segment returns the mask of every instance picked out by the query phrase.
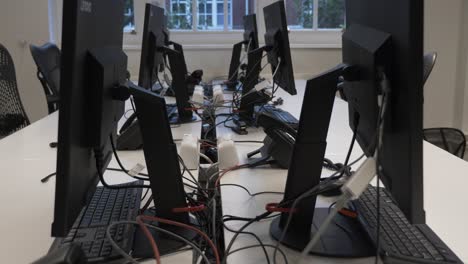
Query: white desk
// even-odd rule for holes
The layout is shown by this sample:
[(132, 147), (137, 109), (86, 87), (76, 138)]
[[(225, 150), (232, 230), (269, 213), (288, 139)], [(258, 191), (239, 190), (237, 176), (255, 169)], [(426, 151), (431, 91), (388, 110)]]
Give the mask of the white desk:
[[(56, 150), (48, 147), (49, 142), (56, 141), (57, 127), (57, 114), (53, 114), (0, 141), (0, 167), (3, 189), (0, 195), (2, 218), (0, 222), (0, 258), (2, 263), (28, 263), (46, 254), (53, 240), (50, 236), (50, 227), (52, 222), (55, 187), (54, 177), (46, 184), (41, 183), (40, 179), (56, 170)], [(453, 156), (425, 142), (424, 146), (425, 194), (425, 205), (428, 223), (433, 229), (458, 255), (463, 261), (468, 262), (468, 229), (464, 229), (468, 219), (468, 212), (463, 208), (467, 200), (465, 194), (468, 181), (468, 163)], [(226, 174), (222, 179), (222, 183), (231, 183), (242, 184), (253, 192), (262, 191), (283, 191), (287, 171), (263, 168), (252, 170), (241, 170)], [(265, 195), (250, 199), (243, 191), (233, 187), (222, 187), (223, 213), (244, 216), (253, 216), (264, 211), (264, 205), (268, 202), (282, 200), (279, 195)], [(346, 103), (340, 101), (336, 101), (329, 132), (328, 145), (326, 156), (335, 161), (343, 160), (351, 138), (351, 132), (347, 125)], [(264, 263), (264, 257), (259, 250), (247, 250), (229, 256), (229, 263)], [(183, 125), (172, 130), (175, 139), (180, 139), (186, 133), (199, 135), (201, 122)], [(142, 151), (127, 151), (120, 154), (125, 165), (129, 167), (138, 162), (144, 162)], [(286, 102), (285, 109), (298, 116), (299, 110), (295, 105), (302, 103), (302, 96), (292, 97), (282, 94)], [(271, 240), (268, 232), (269, 222), (253, 224), (250, 228), (266, 242)], [(191, 254), (188, 252), (162, 258), (165, 263), (191, 263)], [(247, 136), (233, 136), (236, 140), (263, 140), (264, 135), (261, 130), (257, 130)], [(106, 172), (106, 178), (113, 183), (127, 180), (127, 177), (117, 172)], [(243, 143), (238, 146), (239, 153), (243, 158), (246, 153), (261, 145)], [(235, 244), (234, 248), (256, 243), (247, 236), (241, 234)], [(336, 259), (314, 258), (319, 263), (337, 263)], [(343, 263), (365, 263), (370, 262), (365, 260), (343, 260)], [(304, 82), (297, 81), (299, 95), (303, 93)], [(219, 134), (231, 132), (221, 126), (217, 129)], [(298, 253), (285, 249), (289, 256), (296, 255)], [(233, 234), (225, 232), (227, 243)], [(359, 151), (354, 151), (353, 159), (360, 155)], [(320, 200), (318, 205), (324, 205), (328, 201)], [(109, 166), (117, 168), (114, 160)]]
[[(468, 262), (468, 231), (465, 227), (468, 222), (468, 212), (463, 208), (468, 199), (465, 195), (468, 179), (468, 163), (449, 154), (426, 142), (424, 142), (424, 194), (427, 224), (436, 232), (463, 261)], [(287, 171), (265, 167), (254, 169), (244, 169), (228, 173), (221, 180), (222, 185), (233, 183), (243, 185), (252, 192), (270, 191), (283, 192), (287, 176)], [(264, 206), (268, 203), (281, 201), (282, 195), (263, 195), (252, 198), (242, 189), (229, 186), (222, 186), (222, 198), (223, 214), (247, 217), (253, 217), (264, 212)], [(328, 135), (326, 157), (336, 162), (343, 162), (352, 137), (352, 132), (348, 125), (347, 103), (336, 98)], [(265, 263), (265, 257), (263, 251), (259, 248), (254, 248), (236, 253), (229, 257), (228, 263)], [(253, 224), (246, 230), (254, 233), (260, 237), (264, 243), (276, 245), (276, 241), (269, 236), (269, 228), (271, 220)], [(305, 82), (297, 81), (298, 96), (294, 100), (286, 99), (283, 108), (299, 118), (299, 111), (298, 106), (302, 104)], [(236, 135), (222, 126), (217, 129), (218, 137), (224, 133), (232, 133), (234, 140), (263, 140), (265, 134), (259, 129), (249, 129), (249, 134), (245, 136)], [(309, 256), (311, 263), (373, 263), (373, 258), (361, 259), (337, 259)], [(238, 151), (241, 165), (245, 163), (247, 153), (258, 148), (261, 144), (243, 143), (238, 145)], [(240, 235), (237, 239), (233, 249), (234, 249), (259, 243), (249, 235)], [(300, 254), (285, 247), (280, 247), (286, 252), (291, 264)], [(245, 223), (232, 221), (225, 223), (232, 229), (237, 230)], [(327, 207), (330, 202), (320, 196), (316, 207)], [(353, 160), (363, 154), (357, 144), (351, 160)], [(225, 230), (225, 243), (228, 244), (234, 234)], [(278, 256), (279, 263), (282, 263), (282, 257)], [(323, 171), (324, 175), (330, 172)]]
[[(51, 235), (51, 225), (53, 221), (53, 217), (55, 190), (55, 177), (50, 179), (47, 183), (41, 183), (40, 179), (56, 171), (56, 149), (49, 148), (49, 143), (57, 140), (57, 120), (58, 114), (54, 113), (18, 132), (0, 141), (0, 167), (3, 189), (0, 193), (0, 209), (2, 213), (2, 218), (0, 222), (0, 263), (29, 263), (39, 258), (47, 253), (53, 241)], [(118, 154), (125, 165), (129, 168), (138, 162), (144, 164), (143, 151), (123, 151)], [(172, 129), (174, 138), (180, 138), (187, 133), (199, 134), (201, 130), (201, 122), (185, 124)], [(177, 263), (191, 263), (192, 256), (190, 251), (175, 255), (163, 257), (163, 261)], [(119, 183), (129, 181), (129, 177), (120, 172), (106, 171), (105, 176), (109, 183)], [(108, 167), (119, 168), (114, 158)]]

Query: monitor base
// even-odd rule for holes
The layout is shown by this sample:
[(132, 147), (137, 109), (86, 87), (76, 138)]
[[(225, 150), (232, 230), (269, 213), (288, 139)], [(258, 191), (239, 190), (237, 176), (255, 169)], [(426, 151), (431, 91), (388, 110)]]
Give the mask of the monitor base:
[[(366, 257), (375, 256), (375, 248), (356, 219), (343, 216), (338, 214), (314, 248), (310, 252), (310, 254), (327, 257), (351, 258), (358, 257)], [(311, 234), (297, 233), (287, 232), (281, 243), (290, 248), (300, 251), (304, 249), (312, 237), (323, 222), (329, 213), (327, 208), (315, 208)], [(282, 234), (283, 230), (280, 226), (280, 218), (276, 218), (271, 224), (270, 229), (270, 234), (274, 239), (279, 240)]]
[[(173, 253), (182, 248), (187, 246), (187, 244), (173, 237), (161, 232), (157, 231), (153, 229), (149, 228), (149, 230), (153, 236), (153, 237), (156, 242), (161, 256)], [(147, 238), (144, 234), (142, 230), (138, 227), (135, 233), (132, 256), (135, 258), (153, 258), (154, 254), (149, 242)], [(191, 230), (175, 226), (161, 224), (156, 222), (151, 223), (151, 224), (177, 234), (177, 235), (181, 236), (190, 241), (194, 241), (197, 236), (197, 233)], [(196, 220), (193, 218), (190, 219), (192, 225), (196, 225)], [(154, 213), (145, 212), (145, 215), (154, 215)]]

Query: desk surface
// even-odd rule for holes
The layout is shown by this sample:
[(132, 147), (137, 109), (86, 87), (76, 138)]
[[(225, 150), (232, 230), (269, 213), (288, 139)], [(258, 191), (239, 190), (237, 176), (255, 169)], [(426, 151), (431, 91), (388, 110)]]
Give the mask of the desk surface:
[[(57, 139), (57, 114), (55, 113), (0, 141), (0, 167), (2, 172), (4, 189), (0, 193), (2, 216), (0, 223), (0, 259), (5, 263), (28, 263), (46, 254), (53, 240), (50, 236), (50, 226), (52, 222), (55, 186), (54, 178), (44, 185), (39, 179), (55, 171), (56, 161), (56, 150), (49, 148), (48, 144)], [(468, 211), (459, 208), (467, 199), (464, 194), (468, 180), (468, 163), (449, 154), (429, 144), (424, 143), (424, 156), (425, 206), (427, 217), (427, 222), (433, 229), (458, 255), (463, 261), (468, 262), (468, 230), (463, 228), (468, 222)], [(262, 167), (262, 169), (245, 169), (226, 174), (222, 179), (222, 183), (234, 183), (243, 185), (253, 192), (264, 191), (283, 191), (287, 171)], [(267, 195), (251, 198), (241, 190), (227, 186), (222, 188), (223, 213), (244, 216), (254, 216), (263, 211), (265, 203), (282, 200), (280, 195)], [(347, 104), (337, 99), (328, 136), (328, 146), (326, 156), (335, 161), (343, 160), (352, 135), (347, 125)], [(305, 81), (297, 81), (299, 96), (292, 97), (280, 91), (280, 95), (285, 101), (283, 108), (298, 117), (305, 84)], [(230, 263), (264, 263), (264, 257), (259, 250), (248, 250), (234, 254), (228, 258)], [(191, 123), (172, 129), (174, 139), (180, 139), (185, 134), (190, 133), (199, 136), (201, 123)], [(124, 163), (129, 167), (138, 162), (144, 162), (142, 151), (127, 151), (120, 154)], [(271, 241), (268, 231), (269, 222), (260, 222), (250, 228), (266, 242)], [(191, 263), (191, 253), (184, 253), (162, 259), (171, 263)], [(253, 129), (248, 136), (232, 136), (239, 140), (263, 140), (265, 134), (259, 129)], [(239, 155), (244, 159), (246, 153), (259, 147), (261, 144), (243, 143), (238, 145)], [(113, 182), (125, 181), (127, 177), (117, 172), (107, 172), (106, 177)], [(254, 244), (248, 236), (241, 235), (233, 248)], [(320, 263), (337, 263), (336, 259), (312, 257)], [(368, 263), (368, 259), (342, 260), (347, 263)], [(297, 253), (286, 249), (292, 263)], [(222, 127), (218, 127), (218, 134), (233, 133)], [(328, 201), (320, 199), (318, 206), (325, 206)], [(353, 152), (353, 158), (359, 157), (360, 151)], [(227, 242), (232, 233), (225, 232)], [(113, 160), (109, 167), (117, 167)]]

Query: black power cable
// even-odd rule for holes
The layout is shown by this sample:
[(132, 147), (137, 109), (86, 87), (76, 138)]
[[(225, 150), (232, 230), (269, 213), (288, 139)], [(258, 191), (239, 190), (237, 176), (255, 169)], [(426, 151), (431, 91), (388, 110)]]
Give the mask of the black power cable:
[(142, 177), (136, 176), (129, 174), (129, 170), (126, 169), (123, 165), (118, 155), (114, 142), (112, 134), (110, 136), (110, 141), (113, 153), (116, 160), (118, 164), (122, 171), (126, 173), (129, 176), (135, 179), (140, 180), (146, 181), (150, 180), (148, 178), (144, 178)]
[(109, 185), (105, 180), (101, 169), (102, 167), (103, 155), (102, 151), (96, 149), (94, 150), (95, 158), (95, 162), (96, 168), (98, 175), (100, 181), (105, 188), (112, 189), (121, 189), (140, 188), (152, 188), (148, 185), (135, 185), (123, 186), (121, 185), (117, 186), (113, 185)]
[(48, 182), (50, 178), (54, 177), (55, 175), (56, 177), (56, 172), (55, 172), (53, 173), (52, 173), (41, 179), (41, 182), (44, 183)]

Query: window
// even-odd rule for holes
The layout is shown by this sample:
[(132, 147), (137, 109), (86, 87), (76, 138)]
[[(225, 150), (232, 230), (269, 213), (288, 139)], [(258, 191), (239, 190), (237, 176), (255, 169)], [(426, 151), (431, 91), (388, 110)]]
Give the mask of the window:
[(135, 20), (134, 5), (133, 0), (124, 0), (124, 23), (123, 28), (125, 32), (131, 32), (135, 30)]
[(168, 26), (170, 29), (183, 30), (188, 30), (192, 29), (192, 0), (166, 0), (166, 11), (168, 14)]
[(344, 27), (344, 14), (345, 16), (344, 0), (291, 0), (289, 1), (285, 1), (287, 18), (290, 29), (339, 29)]
[(323, 29), (327, 29), (344, 28), (345, 24), (345, 7), (344, 0), (319, 0), (318, 9), (318, 28)]
[[(165, 6), (169, 17), (169, 21), (168, 25), (170, 29), (179, 30), (214, 31), (239, 30), (243, 28), (243, 16), (254, 12), (254, 0), (165, 0)], [(194, 5), (196, 9), (192, 9)], [(225, 4), (227, 5), (225, 9)]]

